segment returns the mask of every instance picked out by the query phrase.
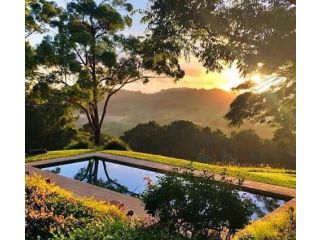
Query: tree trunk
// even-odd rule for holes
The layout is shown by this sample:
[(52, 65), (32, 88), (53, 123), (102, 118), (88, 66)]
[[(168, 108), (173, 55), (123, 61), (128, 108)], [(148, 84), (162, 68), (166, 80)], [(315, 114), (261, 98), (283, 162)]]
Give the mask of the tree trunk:
[(97, 184), (98, 176), (98, 172), (99, 160), (95, 160), (94, 162), (94, 166), (93, 179), (93, 183), (96, 184)]
[(97, 146), (101, 146), (101, 131), (100, 127), (96, 127), (94, 131), (95, 145)]

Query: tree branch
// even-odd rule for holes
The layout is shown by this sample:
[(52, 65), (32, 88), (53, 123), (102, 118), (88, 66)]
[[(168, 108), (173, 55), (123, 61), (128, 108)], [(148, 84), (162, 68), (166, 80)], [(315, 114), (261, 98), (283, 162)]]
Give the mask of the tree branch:
[(37, 31), (35, 29), (31, 31), (26, 35), (25, 34), (25, 39), (26, 39), (31, 35)]
[(68, 87), (71, 87), (68, 83), (62, 80), (56, 80), (52, 82), (56, 83), (60, 83), (63, 84)]
[(142, 76), (141, 78), (137, 78), (132, 80), (128, 80), (121, 84), (117, 89), (113, 90), (111, 90), (108, 94), (108, 95), (104, 103), (104, 106), (102, 115), (100, 120), (99, 125), (101, 127), (104, 120), (106, 114), (107, 106), (112, 95), (113, 95), (123, 88), (125, 85), (139, 80), (140, 79), (144, 78)]
[(73, 48), (77, 54), (77, 55), (80, 59), (83, 65), (86, 66), (86, 63), (83, 59), (81, 55), (76, 48), (77, 47), (73, 47)]
[(91, 125), (92, 128), (93, 126), (93, 125), (91, 117), (87, 109), (81, 104), (71, 99), (69, 101), (73, 104), (77, 106), (84, 111), (88, 120), (90, 125)]
[(108, 103), (112, 95), (108, 94), (108, 95), (104, 103), (104, 104), (103, 112), (99, 123), (100, 129), (101, 127), (105, 117)]

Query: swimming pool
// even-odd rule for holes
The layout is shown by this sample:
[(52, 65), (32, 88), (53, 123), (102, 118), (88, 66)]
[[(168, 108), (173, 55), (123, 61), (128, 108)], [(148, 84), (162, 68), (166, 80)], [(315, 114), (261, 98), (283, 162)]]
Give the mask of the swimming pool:
[[(91, 159), (86, 159), (64, 163), (57, 163), (42, 167), (40, 166), (41, 169), (70, 178), (74, 179), (108, 189), (133, 196), (138, 197), (147, 189), (148, 183), (156, 184), (159, 178), (165, 174), (163, 174), (158, 172), (112, 162), (104, 159), (93, 158)], [(248, 198), (256, 205), (256, 211), (251, 217), (252, 220), (258, 219), (284, 204), (284, 200), (268, 196), (252, 193), (245, 191), (238, 190), (239, 195), (243, 198)]]

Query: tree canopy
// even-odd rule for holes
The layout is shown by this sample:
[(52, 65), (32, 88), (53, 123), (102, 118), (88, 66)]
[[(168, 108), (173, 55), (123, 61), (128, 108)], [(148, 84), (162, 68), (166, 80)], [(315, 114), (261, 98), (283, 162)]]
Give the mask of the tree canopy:
[[(168, 76), (178, 80), (184, 76), (177, 59), (179, 50), (172, 44), (153, 39), (130, 36), (126, 36), (120, 32), (131, 26), (132, 20), (133, 6), (125, 1), (102, 1), (98, 3), (92, 0), (79, 0), (70, 2), (60, 15), (58, 20), (51, 21), (51, 26), (58, 32), (53, 36), (46, 36), (36, 50), (40, 65), (45, 68), (37, 80), (47, 82), (59, 89), (59, 94), (63, 95), (66, 102), (72, 104), (85, 113), (89, 123), (95, 135), (95, 145), (101, 145), (101, 126), (105, 118), (110, 98), (127, 84), (138, 81), (146, 83), (153, 78)], [(103, 112), (99, 113), (98, 107), (98, 102), (104, 102)]]
[(288, 154), (283, 146), (279, 146), (269, 139), (263, 139), (258, 136), (254, 130), (250, 129), (234, 132), (229, 136), (219, 129), (214, 130), (207, 127), (202, 127), (190, 121), (179, 120), (163, 126), (161, 126), (155, 122), (142, 123), (131, 129), (127, 130), (121, 138), (128, 143), (131, 149), (135, 151), (162, 155), (185, 159), (193, 160), (199, 162), (216, 164), (217, 163), (230, 163), (242, 165), (268, 164), (273, 166), (295, 168), (295, 160), (294, 156)]
[[(240, 126), (246, 121), (266, 123), (276, 128), (275, 139), (281, 141), (278, 137), (290, 137), (285, 142), (292, 142), (295, 137), (295, 83), (296, 79), (295, 72), (296, 61), (295, 40), (296, 35), (295, 20), (295, 1), (283, 0), (276, 1), (272, 0), (250, 0), (240, 1), (208, 0), (184, 0), (180, 1), (168, 0), (152, 0), (150, 7), (146, 12), (143, 20), (148, 23), (149, 34), (154, 38), (160, 38), (166, 41), (171, 42), (180, 48), (182, 56), (189, 58), (192, 54), (210, 71), (219, 71), (224, 67), (236, 63), (241, 75), (246, 76), (249, 80), (235, 88), (240, 93), (230, 106), (230, 111), (225, 115), (231, 126)], [(264, 75), (265, 81), (260, 85), (256, 85), (250, 80), (251, 76), (258, 73)]]
[(26, 0), (25, 3), (25, 34), (26, 32), (25, 38), (28, 38), (31, 34), (36, 33), (43, 33), (47, 31), (48, 29), (48, 25), (50, 25), (51, 20), (56, 17), (60, 14), (60, 10), (54, 1), (38, 0)]

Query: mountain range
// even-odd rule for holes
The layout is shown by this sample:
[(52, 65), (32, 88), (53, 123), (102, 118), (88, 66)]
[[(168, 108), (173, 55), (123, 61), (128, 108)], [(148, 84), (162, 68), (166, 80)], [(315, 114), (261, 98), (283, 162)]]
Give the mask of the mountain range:
[[(162, 90), (156, 93), (150, 94), (134, 91), (129, 91), (125, 90), (119, 91), (116, 95), (111, 98), (105, 121), (102, 127), (102, 131), (113, 135), (120, 136), (125, 131), (135, 126), (139, 123), (145, 123), (149, 121), (155, 121), (162, 125), (178, 120), (189, 120), (201, 126), (208, 126), (213, 129), (220, 129), (227, 133), (239, 130), (238, 128), (229, 128), (227, 122), (223, 117), (227, 113), (230, 104), (236, 96), (234, 93), (225, 91), (220, 89), (213, 89), (209, 90), (188, 88), (174, 88), (172, 89)], [(273, 134), (273, 130), (266, 126), (247, 123), (239, 129), (254, 128), (261, 137), (266, 138), (271, 138)], [(87, 122), (85, 115), (80, 115), (78, 123), (80, 127)], [(102, 104), (98, 107), (102, 110)]]

